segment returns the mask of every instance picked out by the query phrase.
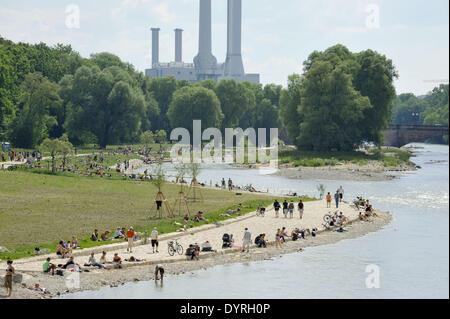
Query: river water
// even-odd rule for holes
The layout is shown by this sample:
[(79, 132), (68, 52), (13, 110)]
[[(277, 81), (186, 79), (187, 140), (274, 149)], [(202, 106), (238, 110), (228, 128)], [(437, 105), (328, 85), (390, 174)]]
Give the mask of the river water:
[[(99, 291), (83, 292), (68, 295), (64, 298), (112, 298), (179, 299), (238, 298), (250, 299), (263, 298), (287, 299), (330, 298), (449, 298), (449, 146), (415, 144), (417, 147), (413, 161), (423, 168), (415, 172), (399, 173), (397, 179), (387, 181), (367, 182), (312, 180), (297, 180), (262, 174), (257, 170), (240, 169), (217, 165), (208, 166), (202, 170), (199, 180), (216, 183), (222, 178), (232, 178), (237, 185), (252, 184), (255, 188), (281, 194), (291, 191), (317, 197), (316, 185), (322, 182), (330, 192), (343, 185), (346, 199), (351, 199), (358, 195), (370, 198), (375, 208), (393, 213), (393, 222), (382, 230), (359, 238), (344, 241), (331, 245), (307, 248), (304, 252), (285, 256), (269, 261), (224, 265), (179, 276), (167, 278), (162, 288), (151, 282), (130, 283), (116, 288), (105, 288)], [(366, 284), (368, 276), (372, 277), (378, 273), (378, 288), (368, 288)], [(373, 270), (366, 272), (368, 266)]]

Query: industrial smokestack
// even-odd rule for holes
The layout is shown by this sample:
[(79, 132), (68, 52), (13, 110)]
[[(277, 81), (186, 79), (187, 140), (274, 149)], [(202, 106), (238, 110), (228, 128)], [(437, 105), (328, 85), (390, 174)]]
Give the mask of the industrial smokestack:
[(197, 68), (203, 71), (211, 70), (216, 68), (217, 63), (217, 59), (213, 56), (212, 51), (212, 25), (211, 10), (212, 12), (211, 0), (200, 0), (200, 10), (199, 33), (199, 51), (198, 55), (194, 58), (194, 62)]
[(224, 75), (229, 76), (238, 77), (245, 76), (244, 66), (243, 65), (241, 45), (242, 43), (242, 0), (228, 0), (228, 12), (227, 45), (227, 56), (225, 64)]
[(160, 29), (158, 28), (151, 28), (152, 34), (152, 66), (153, 68), (159, 64), (159, 33)]
[(182, 62), (182, 34), (183, 30), (181, 29), (175, 29), (175, 62)]

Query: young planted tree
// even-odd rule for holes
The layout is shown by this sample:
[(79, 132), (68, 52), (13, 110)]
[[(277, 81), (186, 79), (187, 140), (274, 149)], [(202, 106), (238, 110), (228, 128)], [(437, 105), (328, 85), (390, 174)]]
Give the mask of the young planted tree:
[(169, 205), (162, 191), (163, 187), (166, 182), (166, 173), (162, 165), (162, 161), (160, 161), (154, 168), (152, 171), (152, 178), (151, 182), (158, 190), (155, 200), (156, 210), (154, 215), (158, 218), (162, 218), (165, 209), (168, 217), (173, 217), (173, 214)]
[(65, 170), (68, 156), (72, 154), (74, 152), (74, 148), (70, 141), (69, 140), (67, 134), (63, 134), (63, 136), (59, 139), (60, 145), (60, 153), (62, 157), (63, 162), (62, 163), (62, 168), (64, 172)]
[[(174, 212), (179, 216), (185, 215), (182, 213), (187, 213), (189, 217), (190, 213), (190, 212), (188, 204), (183, 189), (184, 178), (188, 172), (188, 166), (185, 164), (181, 164), (176, 166), (175, 167), (177, 173), (176, 177), (178, 182), (180, 183), (180, 189), (179, 196), (176, 200), (174, 206)], [(183, 212), (183, 208), (187, 209), (185, 210), (187, 211)]]
[(199, 163), (193, 163), (189, 164), (189, 170), (192, 177), (192, 179), (190, 187), (188, 193), (188, 197), (190, 194), (192, 190), (193, 192), (193, 200), (196, 201), (197, 199), (197, 192), (199, 193), (201, 201), (202, 199), (203, 201), (203, 196), (199, 188), (199, 183), (197, 179), (201, 171), (201, 168)]
[(146, 131), (142, 133), (140, 138), (142, 145), (143, 143), (147, 152), (148, 152), (150, 148), (150, 145), (154, 143), (155, 141), (155, 137), (152, 131)]
[(46, 151), (50, 153), (52, 164), (52, 173), (55, 173), (56, 168), (55, 164), (57, 155), (60, 154), (62, 148), (62, 144), (60, 140), (58, 139), (52, 139), (46, 138), (42, 143), (40, 146), (41, 151)]
[(326, 190), (325, 191), (325, 186), (323, 184), (319, 184), (316, 189), (318, 190), (321, 201), (322, 200)]

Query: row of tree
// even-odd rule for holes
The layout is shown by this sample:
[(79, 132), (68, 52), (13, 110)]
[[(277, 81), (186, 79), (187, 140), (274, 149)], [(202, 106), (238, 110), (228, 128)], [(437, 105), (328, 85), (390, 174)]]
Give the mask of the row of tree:
[(287, 129), (289, 138), (302, 150), (327, 151), (333, 150), (344, 151), (353, 150), (365, 142), (371, 142), (379, 145), (382, 141), (382, 132), (389, 124), (391, 116), (392, 102), (396, 95), (393, 82), (398, 76), (392, 61), (376, 52), (369, 50), (358, 53), (353, 53), (344, 46), (336, 45), (322, 52), (313, 52), (304, 63), (304, 72), (302, 76), (298, 75), (290, 76), (287, 90), (282, 92), (280, 101), (282, 122)]
[[(101, 147), (112, 144), (139, 142), (144, 132), (169, 132), (174, 128), (180, 127), (192, 129), (192, 120), (202, 120), (202, 127), (233, 128), (281, 128), (299, 149), (320, 151), (339, 150), (353, 150), (364, 142), (381, 143), (383, 131), (392, 119), (397, 123), (403, 123), (405, 115), (420, 113), (420, 123), (435, 124), (448, 124), (448, 85), (436, 89), (423, 100), (409, 95), (401, 95), (397, 99), (393, 82), (398, 76), (392, 61), (380, 54), (371, 50), (355, 53), (340, 44), (321, 52), (313, 52), (304, 63), (303, 75), (294, 74), (289, 77), (287, 89), (275, 84), (263, 86), (247, 82), (239, 83), (233, 80), (224, 80), (218, 83), (211, 80), (193, 83), (169, 77), (151, 79), (110, 53), (93, 54), (89, 59), (82, 58), (68, 46), (49, 47), (44, 44), (30, 45), (21, 43), (17, 44), (0, 38), (0, 140), (10, 140), (15, 147), (32, 148), (38, 146), (46, 137), (59, 138), (65, 133), (74, 145), (98, 143)], [(419, 112), (409, 112), (413, 109)]]
[(97, 143), (102, 147), (112, 144), (138, 142), (143, 131), (164, 131), (168, 132), (177, 127), (191, 128), (193, 119), (202, 120), (204, 127), (279, 127), (279, 101), (282, 87), (275, 85), (258, 85), (247, 83), (238, 83), (233, 80), (225, 80), (219, 83), (208, 81), (193, 84), (186, 81), (179, 81), (172, 77), (149, 79), (142, 73), (136, 71), (132, 65), (122, 62), (118, 57), (108, 53), (93, 54), (89, 59), (82, 58), (68, 46), (49, 47), (44, 44), (32, 45), (21, 43), (17, 44), (0, 38), (0, 140), (9, 139), (15, 147), (31, 148), (36, 147), (46, 138), (60, 138), (65, 132), (74, 145)]
[(418, 97), (411, 93), (399, 95), (394, 101), (394, 105), (392, 113), (392, 122), (395, 124), (431, 125), (449, 125), (449, 84), (441, 84), (441, 85), (425, 96)]

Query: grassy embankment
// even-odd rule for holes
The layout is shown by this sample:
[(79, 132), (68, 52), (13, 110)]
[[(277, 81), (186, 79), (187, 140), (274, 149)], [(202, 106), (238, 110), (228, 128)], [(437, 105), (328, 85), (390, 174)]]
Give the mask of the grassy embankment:
[[(71, 240), (72, 236), (78, 237), (82, 248), (111, 244), (111, 242), (93, 242), (88, 239), (95, 228), (101, 233), (107, 230), (113, 231), (118, 227), (127, 227), (134, 226), (138, 232), (147, 232), (157, 226), (161, 234), (172, 232), (181, 227), (173, 225), (174, 221), (183, 222), (181, 217), (151, 221), (149, 217), (157, 190), (149, 182), (114, 180), (84, 177), (73, 175), (50, 175), (32, 174), (25, 171), (0, 171), (0, 246), (8, 248), (9, 252), (0, 254), (0, 259), (15, 259), (32, 256), (36, 246), (53, 252), (59, 240)], [(207, 189), (202, 189), (204, 202), (189, 202), (191, 214), (201, 210), (210, 222), (224, 220), (220, 215), (230, 208), (236, 208), (241, 202), (244, 207), (243, 213), (255, 211), (258, 205), (269, 206), (273, 199), (271, 196), (245, 193), (238, 197), (234, 192)], [(166, 184), (163, 191), (172, 206), (180, 189), (180, 185)], [(194, 225), (199, 226), (206, 222)]]
[(350, 163), (362, 166), (366, 165), (373, 161), (381, 164), (385, 167), (395, 167), (401, 165), (411, 165), (410, 159), (412, 155), (409, 151), (396, 148), (381, 148), (383, 149), (372, 148), (367, 153), (358, 151), (350, 152), (309, 152), (294, 150), (286, 150), (279, 153), (280, 164), (291, 164), (295, 167), (312, 167), (335, 166)]

